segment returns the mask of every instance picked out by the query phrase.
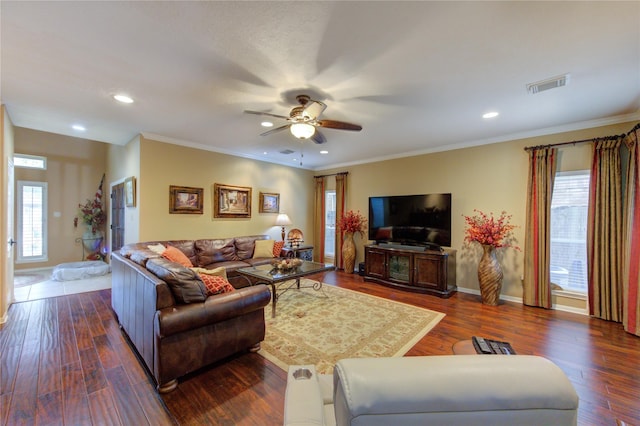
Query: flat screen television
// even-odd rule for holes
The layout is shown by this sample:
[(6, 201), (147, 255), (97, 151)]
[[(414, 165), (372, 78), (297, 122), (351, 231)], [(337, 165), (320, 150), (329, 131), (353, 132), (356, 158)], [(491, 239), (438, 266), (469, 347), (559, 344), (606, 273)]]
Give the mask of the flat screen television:
[(451, 193), (431, 194), (369, 197), (369, 240), (374, 240), (378, 243), (396, 243), (406, 245), (433, 245), (451, 247)]

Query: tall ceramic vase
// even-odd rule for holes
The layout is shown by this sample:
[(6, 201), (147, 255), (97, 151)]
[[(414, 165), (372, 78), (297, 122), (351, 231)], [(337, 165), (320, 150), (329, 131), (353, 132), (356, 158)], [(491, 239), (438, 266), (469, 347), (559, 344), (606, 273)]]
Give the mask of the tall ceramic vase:
[(499, 302), (499, 298), (502, 286), (503, 272), (499, 262), (497, 260), (495, 247), (488, 245), (483, 245), (483, 254), (478, 266), (478, 277), (481, 295), (483, 304), (497, 306)]
[(344, 238), (342, 248), (342, 256), (344, 264), (344, 268), (345, 272), (350, 273), (354, 273), (355, 262), (356, 256), (356, 249), (352, 232), (346, 232)]

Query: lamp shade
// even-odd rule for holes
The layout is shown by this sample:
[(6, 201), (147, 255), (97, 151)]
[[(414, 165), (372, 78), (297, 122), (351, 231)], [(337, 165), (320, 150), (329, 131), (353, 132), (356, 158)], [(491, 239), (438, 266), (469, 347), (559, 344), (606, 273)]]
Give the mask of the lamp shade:
[(313, 125), (306, 123), (295, 123), (290, 126), (290, 130), (291, 134), (300, 139), (307, 139), (314, 135), (315, 131), (315, 127)]
[(291, 220), (290, 219), (287, 214), (282, 213), (277, 216), (275, 224), (277, 226), (287, 226), (292, 224)]

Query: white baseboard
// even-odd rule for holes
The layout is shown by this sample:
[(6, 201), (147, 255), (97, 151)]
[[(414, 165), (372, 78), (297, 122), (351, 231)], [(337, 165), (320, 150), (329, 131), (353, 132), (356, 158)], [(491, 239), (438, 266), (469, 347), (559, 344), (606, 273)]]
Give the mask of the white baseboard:
[[(572, 313), (588, 316), (588, 310), (565, 305), (552, 304), (552, 309), (555, 310)], [(522, 297), (518, 297), (500, 294), (500, 300), (503, 300), (523, 304)], [(473, 289), (461, 287), (457, 287), (457, 291), (464, 293), (476, 295), (480, 295), (480, 291), (477, 289)]]

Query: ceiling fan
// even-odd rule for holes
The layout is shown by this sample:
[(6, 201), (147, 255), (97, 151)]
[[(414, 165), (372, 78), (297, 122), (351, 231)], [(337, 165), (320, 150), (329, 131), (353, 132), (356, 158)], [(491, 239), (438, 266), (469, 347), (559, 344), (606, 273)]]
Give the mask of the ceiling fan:
[(249, 114), (262, 115), (284, 119), (288, 121), (288, 124), (272, 129), (261, 134), (261, 136), (266, 136), (284, 130), (288, 128), (292, 135), (300, 139), (310, 139), (318, 144), (322, 144), (326, 142), (326, 138), (318, 129), (319, 127), (342, 130), (358, 131), (362, 130), (362, 126), (355, 124), (333, 120), (319, 119), (319, 117), (326, 108), (326, 104), (319, 101), (313, 100), (307, 95), (299, 95), (295, 98), (300, 104), (300, 106), (293, 107), (288, 116), (273, 114), (265, 112), (245, 110), (244, 112)]

